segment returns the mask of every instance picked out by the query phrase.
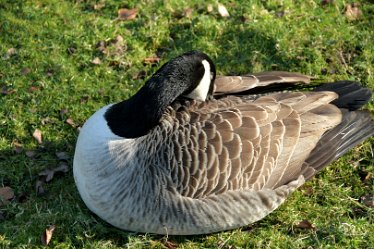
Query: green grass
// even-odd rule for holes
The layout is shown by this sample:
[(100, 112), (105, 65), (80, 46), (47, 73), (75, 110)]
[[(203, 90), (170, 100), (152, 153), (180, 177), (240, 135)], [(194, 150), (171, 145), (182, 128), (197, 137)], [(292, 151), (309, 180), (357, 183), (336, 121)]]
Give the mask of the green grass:
[[(36, 194), (35, 186), (40, 170), (59, 164), (55, 152), (66, 151), (72, 157), (78, 130), (65, 122), (69, 117), (79, 126), (96, 110), (101, 106), (130, 97), (159, 66), (144, 64), (144, 59), (159, 54), (162, 63), (187, 50), (200, 49), (211, 55), (217, 65), (218, 72), (236, 74), (272, 70), (283, 70), (300, 72), (327, 80), (349, 79), (358, 81), (374, 90), (374, 35), (373, 24), (374, 6), (367, 1), (361, 1), (362, 17), (351, 22), (344, 16), (344, 7), (349, 1), (337, 0), (325, 6), (318, 1), (299, 1), (283, 0), (221, 1), (231, 14), (230, 18), (221, 18), (215, 9), (211, 14), (206, 11), (208, 3), (215, 5), (217, 1), (144, 1), (140, 1), (88, 0), (1, 0), (0, 5), (0, 87), (15, 92), (0, 96), (0, 187), (9, 186), (15, 190), (16, 197), (10, 204), (0, 207), (4, 217), (0, 222), (0, 248), (19, 248), (42, 247), (40, 237), (49, 224), (57, 226), (49, 248), (165, 248), (168, 240), (184, 248), (374, 248), (374, 209), (363, 205), (359, 200), (362, 195), (374, 194), (373, 138), (359, 146), (322, 172), (288, 200), (283, 206), (263, 220), (251, 226), (236, 230), (201, 236), (161, 236), (130, 233), (113, 228), (88, 211), (78, 195), (72, 175), (72, 158), (69, 162), (69, 173), (56, 175), (44, 188), (48, 193), (42, 197)], [(110, 41), (119, 35), (123, 37), (122, 51), (117, 51), (114, 44), (108, 45), (109, 55), (103, 55), (95, 46), (101, 41)], [(117, 21), (117, 9), (138, 7), (139, 13), (134, 21)], [(300, 229), (295, 226), (304, 218), (315, 225), (316, 229)], [(39, 145), (31, 135), (36, 127), (43, 133), (43, 145)], [(190, 18), (181, 16), (184, 10), (190, 7), (194, 10)], [(14, 146), (21, 143), (24, 151), (16, 154)], [(26, 156), (25, 151), (37, 151), (34, 158)], [(101, 64), (95, 65), (90, 62), (96, 57), (101, 58)], [(93, 7), (96, 3), (104, 4), (100, 10)], [(12, 56), (6, 51), (14, 47), (15, 52)], [(374, 107), (372, 103), (366, 107), (373, 112)], [(368, 181), (362, 179), (370, 173)], [(30, 91), (30, 87), (36, 87), (36, 91)], [(30, 72), (24, 75), (26, 67)]]

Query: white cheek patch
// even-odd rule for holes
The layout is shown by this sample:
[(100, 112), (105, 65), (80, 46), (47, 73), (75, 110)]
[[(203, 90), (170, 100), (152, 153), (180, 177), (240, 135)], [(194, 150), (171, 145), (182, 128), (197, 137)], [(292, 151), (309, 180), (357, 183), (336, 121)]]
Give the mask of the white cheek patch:
[(210, 65), (208, 61), (207, 60), (203, 60), (202, 63), (204, 67), (205, 71), (203, 76), (200, 82), (194, 90), (190, 93), (184, 96), (186, 97), (197, 100), (201, 101), (205, 101), (207, 97), (208, 92), (210, 87), (212, 76), (211, 77)]

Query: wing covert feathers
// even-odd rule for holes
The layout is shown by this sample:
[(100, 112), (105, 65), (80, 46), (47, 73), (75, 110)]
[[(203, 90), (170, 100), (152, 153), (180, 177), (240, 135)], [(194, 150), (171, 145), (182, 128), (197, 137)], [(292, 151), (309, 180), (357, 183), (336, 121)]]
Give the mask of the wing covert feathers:
[(176, 155), (175, 161), (179, 161), (181, 165), (174, 164), (171, 170), (173, 178), (172, 182), (177, 183), (176, 189), (183, 196), (194, 198), (204, 198), (234, 190), (258, 190), (266, 188), (274, 189), (298, 178), (302, 168), (302, 164), (325, 132), (332, 127), (336, 126), (341, 120), (341, 112), (335, 106), (328, 104), (338, 96), (332, 92), (311, 92), (307, 93), (279, 93), (261, 97), (253, 101), (246, 101), (237, 97), (221, 100), (215, 100), (205, 103), (199, 103), (192, 101), (183, 106), (182, 110), (177, 109), (174, 114), (178, 121), (171, 141)]
[(214, 91), (216, 95), (237, 93), (241, 92), (257, 87), (267, 86), (268, 85), (278, 83), (295, 83), (302, 82), (306, 84), (309, 83), (311, 78), (308, 76), (297, 73), (284, 72), (280, 71), (268, 71), (270, 72), (265, 72), (242, 76), (217, 76), (215, 83), (215, 89)]

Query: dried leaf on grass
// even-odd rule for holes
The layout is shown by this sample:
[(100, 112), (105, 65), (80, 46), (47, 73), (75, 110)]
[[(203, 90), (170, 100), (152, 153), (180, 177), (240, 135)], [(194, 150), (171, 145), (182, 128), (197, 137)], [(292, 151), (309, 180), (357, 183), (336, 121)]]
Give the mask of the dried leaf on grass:
[(108, 41), (99, 41), (96, 45), (96, 49), (106, 56), (108, 57), (119, 56), (123, 54), (123, 53), (127, 48), (123, 38), (121, 35), (117, 35), (116, 38), (112, 39)]
[(136, 18), (138, 11), (136, 8), (130, 9), (124, 8), (122, 8), (118, 10), (118, 20), (124, 21), (128, 20), (132, 20)]
[(77, 126), (73, 120), (74, 119), (69, 118), (67, 120), (66, 118), (66, 123), (75, 128)]
[(14, 197), (14, 192), (12, 188), (8, 187), (1, 187), (0, 190), (0, 206), (8, 204)]
[(69, 171), (69, 168), (67, 164), (65, 163), (60, 163), (59, 166), (58, 166), (54, 168), (49, 168), (45, 169), (39, 173), (39, 176), (45, 176), (44, 182), (50, 182), (53, 178), (56, 173), (65, 173)]
[(50, 242), (52, 238), (53, 234), (54, 230), (55, 232), (56, 226), (54, 225), (49, 226), (47, 229), (46, 228), (42, 235), (41, 237), (41, 241), (44, 246), (47, 246)]
[(370, 207), (374, 207), (374, 195), (366, 195), (361, 197), (361, 201), (365, 206)]
[(301, 221), (297, 224), (296, 225), (295, 227), (297, 228), (306, 229), (310, 229), (314, 230), (317, 228), (314, 225), (307, 220), (303, 220)]
[(100, 58), (96, 57), (91, 61), (92, 64), (97, 65), (101, 64), (101, 62)]
[(40, 144), (42, 144), (42, 133), (39, 129), (35, 129), (32, 135), (33, 135), (34, 139)]
[(353, 21), (358, 19), (362, 16), (362, 12), (359, 7), (359, 4), (355, 3), (351, 3), (353, 4), (347, 4), (345, 10), (345, 16), (346, 16), (348, 20)]
[(174, 242), (167, 240), (166, 240), (162, 241), (162, 242), (165, 247), (165, 248), (170, 249), (176, 249), (178, 246), (178, 244)]
[(209, 13), (213, 11), (213, 5), (212, 4), (208, 4), (207, 9), (208, 14)]
[(22, 68), (20, 72), (21, 72), (22, 75), (26, 75), (30, 73), (31, 71), (31, 69), (27, 67), (23, 67), (25, 68)]
[(42, 88), (38, 86), (30, 86), (28, 90), (28, 92), (33, 93), (31, 92), (35, 92), (38, 91)]
[(228, 17), (230, 16), (229, 13), (224, 5), (219, 3), (218, 6), (218, 11), (221, 17)]
[(157, 64), (160, 60), (160, 58), (156, 56), (152, 56), (154, 57), (149, 57), (144, 59), (144, 63), (149, 64)]
[(8, 59), (17, 53), (16, 49), (12, 47), (8, 49), (4, 56), (5, 61), (6, 60)]
[(193, 9), (192, 8), (188, 8), (184, 10), (184, 16), (188, 18), (191, 18), (193, 13)]
[(105, 3), (99, 2), (101, 3), (94, 4), (93, 8), (94, 6), (94, 10), (100, 10), (105, 7)]

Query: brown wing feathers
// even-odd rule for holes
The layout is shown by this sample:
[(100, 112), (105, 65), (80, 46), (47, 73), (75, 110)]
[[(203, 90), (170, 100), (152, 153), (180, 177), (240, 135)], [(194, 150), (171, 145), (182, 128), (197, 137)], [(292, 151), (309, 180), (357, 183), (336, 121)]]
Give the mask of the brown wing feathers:
[(215, 89), (214, 91), (216, 95), (235, 93), (242, 92), (256, 87), (260, 87), (265, 86), (276, 83), (299, 83), (297, 82), (309, 83), (311, 77), (296, 73), (285, 72), (279, 71), (271, 71), (269, 72), (265, 72), (242, 76), (217, 76), (215, 83)]
[[(182, 140), (180, 134), (176, 135), (174, 146), (179, 148), (178, 155), (181, 155), (182, 166), (175, 170), (183, 171), (182, 184), (178, 188), (179, 192), (184, 196), (196, 198), (204, 197), (213, 194), (219, 194), (229, 190), (248, 189), (253, 189), (257, 190), (266, 187), (272, 188), (288, 182), (297, 178), (303, 162), (314, 147), (316, 142), (328, 127), (335, 125), (340, 115), (339, 111), (317, 115), (313, 113), (313, 122), (317, 123), (312, 130), (307, 124), (311, 121), (309, 113), (300, 102), (308, 103), (312, 108), (316, 106), (315, 102), (319, 101), (322, 106), (335, 98), (336, 94), (317, 93), (303, 94), (303, 98), (296, 92), (295, 94), (276, 94), (260, 98), (253, 102), (243, 101), (238, 98), (233, 98), (222, 103), (212, 103), (198, 106), (202, 114), (197, 111), (196, 102), (191, 102), (189, 109), (178, 115), (177, 118), (186, 118), (195, 122), (178, 130), (187, 138)], [(328, 115), (332, 121), (326, 121)], [(178, 123), (187, 123), (182, 120)], [(301, 124), (306, 124), (305, 129)], [(186, 132), (186, 128), (192, 131)], [(200, 129), (191, 128), (196, 126)]]
[[(175, 115), (179, 125), (172, 141), (176, 152), (176, 158), (180, 163), (172, 169), (175, 182), (179, 182), (177, 189), (184, 197), (201, 198), (224, 193), (230, 190), (258, 190), (266, 188), (275, 189), (296, 179), (302, 174), (307, 179), (351, 147), (374, 133), (373, 122), (370, 129), (366, 129), (357, 136), (357, 131), (372, 120), (369, 114), (364, 121), (357, 121), (357, 127), (350, 132), (354, 117), (360, 119), (366, 115), (362, 114), (345, 114), (342, 123), (342, 112), (335, 106), (329, 103), (338, 97), (337, 93), (321, 90), (317, 92), (295, 92), (275, 93), (252, 100), (232, 96), (206, 102), (187, 101), (178, 107), (174, 106), (171, 110)], [(257, 74), (249, 77), (256, 85), (269, 84), (275, 81), (303, 81), (308, 82), (309, 78), (301, 75), (281, 72), (281, 76), (272, 72), (263, 74)], [(231, 78), (229, 82), (234, 82), (234, 88), (242, 89), (243, 78), (235, 83), (240, 78)], [(345, 142), (341, 142), (342, 137), (341, 133), (347, 133)], [(226, 88), (230, 92), (235, 90)]]

